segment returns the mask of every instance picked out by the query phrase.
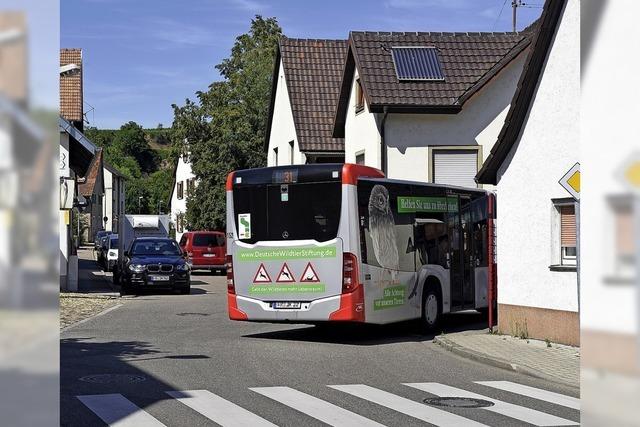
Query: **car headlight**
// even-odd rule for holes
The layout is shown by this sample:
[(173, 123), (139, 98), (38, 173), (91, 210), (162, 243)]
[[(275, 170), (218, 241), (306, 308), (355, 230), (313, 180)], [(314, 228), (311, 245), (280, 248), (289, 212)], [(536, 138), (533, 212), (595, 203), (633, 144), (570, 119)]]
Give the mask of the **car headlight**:
[(145, 267), (144, 265), (138, 264), (130, 264), (129, 266), (129, 270), (133, 272), (140, 273), (144, 271)]
[(180, 264), (182, 265), (177, 265), (176, 268), (177, 271), (183, 271), (181, 272), (189, 271), (189, 265), (187, 264)]

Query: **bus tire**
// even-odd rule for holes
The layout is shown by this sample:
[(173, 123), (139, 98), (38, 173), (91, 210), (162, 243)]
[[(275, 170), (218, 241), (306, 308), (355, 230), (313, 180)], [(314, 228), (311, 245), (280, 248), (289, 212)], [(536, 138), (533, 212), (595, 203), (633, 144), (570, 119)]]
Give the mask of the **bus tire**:
[(432, 333), (438, 331), (440, 327), (442, 314), (442, 302), (441, 293), (438, 288), (435, 281), (431, 282), (427, 279), (423, 293), (422, 300), (422, 311), (421, 322), (424, 332)]

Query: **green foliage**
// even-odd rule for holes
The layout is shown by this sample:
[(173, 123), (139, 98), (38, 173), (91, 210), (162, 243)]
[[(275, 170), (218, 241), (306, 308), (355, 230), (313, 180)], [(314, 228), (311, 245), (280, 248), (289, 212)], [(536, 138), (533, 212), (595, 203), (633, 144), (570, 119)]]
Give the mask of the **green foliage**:
[(84, 133), (93, 142), (104, 149), (105, 160), (126, 178), (126, 192), (125, 209), (127, 213), (157, 213), (159, 209), (165, 214), (168, 210), (169, 197), (173, 181), (172, 174), (176, 156), (172, 154), (172, 149), (170, 145), (170, 137), (171, 129), (144, 129), (135, 122), (130, 121), (122, 126), (119, 130), (100, 130), (93, 127), (87, 128)]
[[(173, 140), (176, 151), (189, 153), (193, 172), (199, 179), (194, 193), (187, 197), (187, 222), (192, 229), (225, 229), (226, 205), (225, 186), (226, 176), (233, 170), (264, 166), (267, 160), (262, 146), (265, 135), (271, 86), (271, 79), (277, 42), (282, 32), (275, 18), (265, 19), (258, 15), (252, 20), (249, 32), (237, 37), (229, 57), (216, 66), (225, 80), (212, 83), (206, 92), (197, 92), (197, 102), (187, 99), (183, 107), (174, 105)], [(188, 141), (188, 151), (184, 142)]]

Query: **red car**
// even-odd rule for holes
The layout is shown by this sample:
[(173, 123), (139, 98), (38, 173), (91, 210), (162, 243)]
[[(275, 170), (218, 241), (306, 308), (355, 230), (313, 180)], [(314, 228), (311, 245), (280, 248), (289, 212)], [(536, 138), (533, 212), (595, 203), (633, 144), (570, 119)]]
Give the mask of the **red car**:
[(226, 271), (226, 240), (224, 232), (216, 231), (190, 231), (183, 234), (179, 244), (182, 249), (188, 256), (188, 260), (191, 264), (192, 270), (209, 270), (213, 271), (217, 270), (222, 273)]

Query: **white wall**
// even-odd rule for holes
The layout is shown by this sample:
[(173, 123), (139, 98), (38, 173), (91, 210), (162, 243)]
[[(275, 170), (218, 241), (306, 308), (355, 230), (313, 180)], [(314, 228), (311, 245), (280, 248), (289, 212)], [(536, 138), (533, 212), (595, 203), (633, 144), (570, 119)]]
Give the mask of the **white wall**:
[[(290, 141), (294, 141), (293, 164), (306, 164), (306, 156), (300, 152), (295, 127), (291, 105), (288, 93), (286, 78), (284, 72), (282, 60), (281, 59), (279, 66), (278, 78), (274, 105), (271, 130), (269, 140), (267, 158), (267, 166), (284, 165), (291, 164), (291, 150)], [(278, 147), (278, 158), (276, 162), (274, 154), (274, 148)]]
[[(475, 95), (465, 103), (461, 112), (455, 115), (437, 114), (388, 114), (385, 125), (385, 140), (387, 147), (388, 177), (392, 178), (422, 181), (429, 181), (429, 147), (442, 146), (466, 146), (475, 147), (482, 146), (482, 162), (486, 159), (501, 129), (525, 61), (527, 50), (517, 57)], [(358, 77), (357, 69), (352, 84), (345, 125), (345, 161), (354, 163), (357, 154), (364, 150), (366, 165), (381, 168), (380, 137), (379, 125), (383, 115), (370, 113), (367, 103), (363, 111), (355, 114), (355, 81)]]
[(381, 159), (380, 146), (381, 140), (377, 122), (381, 115), (374, 113), (370, 113), (369, 108), (366, 102), (363, 110), (357, 113), (355, 111), (355, 82), (358, 77), (357, 69), (352, 81), (345, 124), (345, 163), (355, 163), (356, 155), (364, 150), (365, 158), (365, 165), (381, 169)]
[(473, 147), (482, 146), (482, 162), (486, 159), (501, 129), (518, 82), (528, 50), (525, 50), (477, 93), (463, 105), (462, 111), (457, 114), (390, 114), (385, 125), (388, 150), (388, 176), (392, 178), (425, 181), (429, 180), (429, 146), (458, 146)]
[[(582, 182), (581, 209), (581, 327), (588, 330), (637, 335), (640, 331), (640, 290), (637, 270), (632, 280), (618, 283), (607, 279), (616, 273), (610, 264), (614, 246), (612, 240), (614, 230), (607, 197), (624, 194), (630, 191), (622, 175), (628, 162), (640, 160), (636, 128), (640, 114), (640, 104), (629, 96), (629, 77), (636, 73), (638, 59), (633, 55), (620, 62), (620, 39), (632, 44), (637, 38), (637, 16), (629, 11), (630, 2), (607, 2), (602, 19), (604, 25), (600, 25), (592, 46), (587, 69), (583, 70), (582, 80), (581, 155)], [(607, 114), (602, 114), (603, 106), (616, 106)], [(640, 213), (635, 205), (633, 214), (637, 225)], [(635, 242), (639, 245), (638, 230), (634, 230)]]
[[(196, 177), (192, 172), (190, 163), (185, 162), (183, 156), (180, 156), (176, 170), (175, 181), (171, 201), (171, 220), (175, 227), (177, 223), (177, 215), (186, 213), (187, 191), (187, 179), (193, 179)], [(183, 182), (183, 198), (178, 200), (177, 185), (179, 182)], [(176, 232), (176, 240), (179, 241), (183, 233)], [(188, 230), (184, 229), (183, 232)]]
[(518, 144), (514, 147), (498, 172), (499, 181), (497, 187), (497, 239), (499, 303), (571, 311), (578, 311), (577, 272), (552, 272), (548, 266), (560, 263), (554, 256), (557, 234), (552, 233), (553, 208), (551, 199), (569, 197), (567, 192), (557, 182), (579, 159), (579, 126), (580, 74), (579, 11), (575, 1), (571, 1), (565, 13), (553, 45), (528, 117)]
[(114, 229), (113, 218), (114, 192), (114, 176), (107, 168), (103, 168), (104, 182), (104, 188), (105, 192), (103, 198), (103, 218), (106, 217), (108, 218), (104, 228), (107, 231), (116, 231), (118, 229)]

